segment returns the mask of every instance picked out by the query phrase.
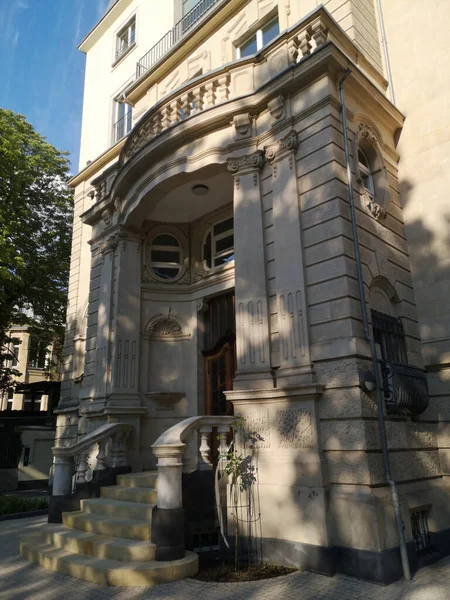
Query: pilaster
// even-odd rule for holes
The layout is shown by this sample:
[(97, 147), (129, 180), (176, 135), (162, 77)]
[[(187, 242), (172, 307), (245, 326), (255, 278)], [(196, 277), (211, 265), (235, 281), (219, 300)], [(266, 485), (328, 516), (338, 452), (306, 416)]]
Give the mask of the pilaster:
[(237, 345), (237, 371), (233, 389), (259, 389), (273, 386), (270, 361), (270, 345), (268, 305), (266, 282), (264, 232), (260, 173), (263, 163), (264, 152), (259, 150), (251, 154), (228, 160), (228, 170), (234, 177), (234, 238), (235, 260), (235, 294)]
[(277, 373), (277, 379), (282, 387), (313, 382), (309, 344), (306, 290), (304, 268), (301, 219), (296, 168), (296, 153), (298, 146), (298, 136), (296, 131), (290, 131), (288, 135), (266, 148), (266, 158), (272, 166), (272, 186), (273, 208), (274, 244), (276, 280), (277, 307), (279, 326), (279, 363)]

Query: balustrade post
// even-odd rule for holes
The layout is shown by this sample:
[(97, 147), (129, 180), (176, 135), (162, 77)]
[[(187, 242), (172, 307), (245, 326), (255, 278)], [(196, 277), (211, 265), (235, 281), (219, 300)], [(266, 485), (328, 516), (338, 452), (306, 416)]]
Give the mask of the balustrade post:
[(73, 462), (73, 457), (55, 457), (54, 460), (53, 486), (52, 491), (52, 496), (63, 496), (71, 494), (72, 490)]
[(201, 442), (199, 450), (200, 452), (200, 457), (198, 465), (198, 469), (201, 471), (210, 470), (213, 468), (210, 459), (209, 435), (210, 435), (212, 431), (212, 427), (208, 426), (200, 428)]
[(106, 458), (106, 440), (98, 442), (98, 453), (96, 457), (97, 464), (96, 465), (96, 470), (102, 470), (106, 468), (105, 462)]
[(88, 456), (89, 454), (87, 450), (79, 455), (79, 462), (77, 467), (77, 471), (76, 482), (79, 483), (86, 483), (86, 472), (89, 468), (88, 461)]

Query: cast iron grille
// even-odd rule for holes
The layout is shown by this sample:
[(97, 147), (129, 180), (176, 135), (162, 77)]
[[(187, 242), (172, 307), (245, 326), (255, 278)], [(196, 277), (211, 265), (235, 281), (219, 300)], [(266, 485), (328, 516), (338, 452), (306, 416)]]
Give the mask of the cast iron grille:
[(411, 513), (411, 520), (412, 534), (416, 549), (418, 554), (424, 554), (431, 551), (431, 541), (428, 526), (428, 510), (422, 510)]
[(212, 552), (220, 550), (220, 541), (219, 539), (220, 533), (218, 529), (214, 530), (208, 531), (198, 531), (193, 534), (193, 551), (199, 553)]
[(429, 402), (429, 395), (426, 374), (422, 369), (408, 364), (407, 354), (403, 328), (401, 320), (386, 314), (371, 310), (372, 318), (374, 339), (381, 349), (381, 367), (383, 383), (383, 389), (386, 409), (389, 414), (396, 414), (412, 416), (420, 414), (426, 410)]
[(371, 311), (372, 317), (373, 329), (375, 342), (380, 345), (383, 360), (404, 364), (408, 363), (406, 347), (404, 336), (403, 326), (401, 320), (386, 314), (373, 310)]

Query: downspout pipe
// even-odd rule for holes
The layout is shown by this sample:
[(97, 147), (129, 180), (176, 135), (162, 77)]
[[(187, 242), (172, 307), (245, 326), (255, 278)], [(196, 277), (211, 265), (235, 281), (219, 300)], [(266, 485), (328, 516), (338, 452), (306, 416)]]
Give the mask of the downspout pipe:
[(365, 296), (363, 276), (358, 237), (355, 207), (353, 192), (352, 173), (350, 161), (344, 85), (351, 72), (349, 68), (341, 79), (339, 84), (345, 151), (350, 208), (353, 239), (359, 292), (365, 340), (370, 344), (373, 371), (375, 382), (378, 412), (384, 468), (386, 479), (390, 487), (398, 535), (403, 573), (405, 580), (410, 581), (411, 576), (406, 544), (404, 525), (401, 514), (401, 508), (396, 483), (392, 478), (390, 464), (385, 421), (383, 399), (375, 341), (370, 332)]
[(395, 97), (393, 84), (391, 71), (390, 66), (389, 54), (386, 35), (385, 31), (383, 14), (381, 0), (376, 0), (377, 7), (378, 13), (378, 19), (380, 27), (381, 39), (384, 57), (386, 72), (388, 83), (391, 102), (395, 105)]

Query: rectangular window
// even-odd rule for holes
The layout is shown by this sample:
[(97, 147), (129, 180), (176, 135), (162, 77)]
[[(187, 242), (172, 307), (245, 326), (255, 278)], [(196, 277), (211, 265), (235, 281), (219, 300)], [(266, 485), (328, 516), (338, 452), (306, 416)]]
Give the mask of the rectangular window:
[(14, 399), (14, 393), (13, 389), (9, 389), (8, 392), (6, 408), (7, 411), (12, 411)]
[(31, 338), (30, 348), (29, 353), (29, 359), (28, 363), (30, 368), (41, 369), (46, 368), (47, 364), (47, 352), (48, 354), (47, 346), (45, 343), (36, 338)]
[(116, 52), (115, 57), (117, 61), (134, 43), (135, 41), (136, 25), (136, 21), (134, 16), (117, 35), (116, 42)]
[(33, 411), (33, 412), (37, 411), (41, 411), (42, 403), (42, 393), (35, 393), (34, 400), (33, 402), (33, 397), (32, 393), (25, 393), (24, 396), (23, 406), (23, 410), (28, 412)]
[(113, 135), (113, 143), (117, 143), (131, 131), (132, 127), (132, 107), (116, 98), (114, 105), (115, 107), (115, 119)]
[(234, 224), (233, 217), (232, 217), (214, 224), (206, 237), (203, 249), (203, 258), (208, 268), (218, 267), (234, 260)]
[(12, 367), (16, 367), (18, 365), (19, 361), (19, 344), (14, 344), (12, 350), (12, 355), (13, 353), (12, 360)]
[(237, 58), (242, 58), (253, 55), (259, 51), (270, 42), (280, 34), (278, 16), (265, 26), (263, 28), (259, 29), (249, 38), (237, 48)]

